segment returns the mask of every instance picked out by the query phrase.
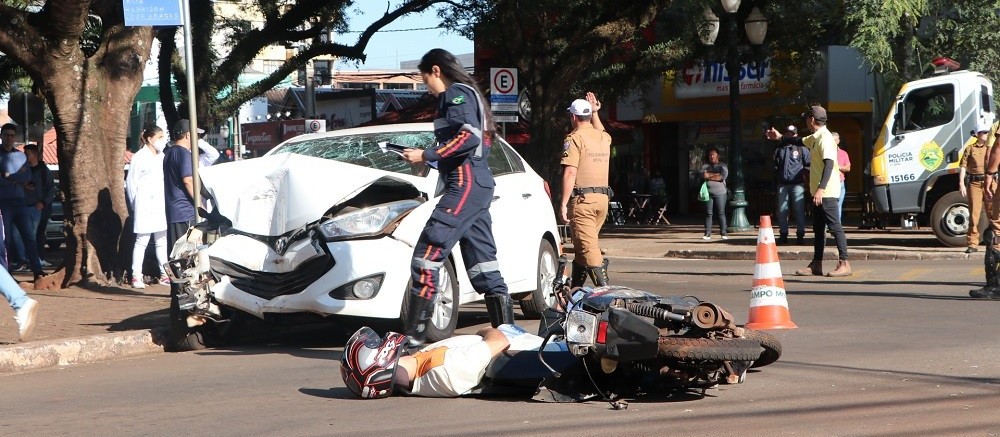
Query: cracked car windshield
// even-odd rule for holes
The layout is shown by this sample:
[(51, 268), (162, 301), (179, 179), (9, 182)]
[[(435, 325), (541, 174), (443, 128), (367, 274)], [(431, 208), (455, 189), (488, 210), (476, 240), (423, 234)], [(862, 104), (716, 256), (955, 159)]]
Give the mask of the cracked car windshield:
[(375, 169), (406, 174), (420, 174), (420, 169), (402, 159), (398, 154), (391, 152), (384, 152), (379, 148), (379, 143), (386, 142), (410, 148), (422, 149), (434, 144), (434, 137), (432, 132), (382, 132), (378, 133), (362, 134), (318, 138), (288, 143), (274, 150), (271, 154), (292, 153), (329, 159)]

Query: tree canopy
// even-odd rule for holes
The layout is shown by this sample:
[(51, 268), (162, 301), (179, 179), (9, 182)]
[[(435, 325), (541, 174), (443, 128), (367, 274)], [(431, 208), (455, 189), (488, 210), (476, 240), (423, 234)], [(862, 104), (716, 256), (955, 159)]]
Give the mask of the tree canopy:
[[(422, 11), (446, 0), (422, 0), (386, 1), (386, 11), (373, 22), (367, 24), (354, 41), (341, 42), (349, 25), (357, 26), (363, 24), (351, 21), (354, 0), (301, 0), (294, 2), (279, 0), (251, 0), (240, 3), (247, 13), (245, 17), (219, 17), (212, 2), (191, 2), (193, 51), (199, 118), (212, 124), (234, 114), (242, 104), (272, 88), (316, 56), (330, 55), (347, 60), (365, 60), (367, 44), (375, 33), (401, 16)], [(187, 102), (184, 63), (178, 52), (178, 29), (172, 28), (158, 32), (161, 48), (158, 57), (161, 98), (168, 122), (187, 117), (182, 109)], [(233, 85), (262, 50), (272, 45), (283, 45), (294, 50), (294, 54), (278, 68), (262, 79), (248, 86), (233, 90)], [(176, 106), (170, 89), (172, 79), (182, 96), (182, 102)], [(250, 22), (249, 16), (262, 16), (263, 22)], [(222, 41), (221, 46), (214, 45), (213, 41)], [(175, 109), (182, 110), (180, 117)], [(325, 37), (336, 33), (334, 38)]]

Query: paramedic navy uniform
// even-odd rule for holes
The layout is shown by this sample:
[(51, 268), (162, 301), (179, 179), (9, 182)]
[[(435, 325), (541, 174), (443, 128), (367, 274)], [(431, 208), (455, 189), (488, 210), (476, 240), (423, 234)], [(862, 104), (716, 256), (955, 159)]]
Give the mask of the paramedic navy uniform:
[[(483, 111), (477, 91), (466, 85), (454, 82), (439, 97), (438, 117), (434, 122), (436, 146), (423, 151), (423, 159), (430, 163), (436, 163), (440, 176), (438, 191), (443, 193), (423, 230), (415, 247), (412, 265), (411, 313), (410, 324), (416, 323), (415, 330), (423, 333), (423, 325), (429, 317), (430, 303), (438, 289), (440, 269), (456, 242), (460, 244), (462, 256), (472, 285), (480, 294), (508, 294), (507, 286), (499, 271), (489, 209), (493, 198), (494, 180), (487, 163), (490, 150), (489, 140), (483, 141)], [(412, 306), (421, 306), (426, 314), (416, 315)]]

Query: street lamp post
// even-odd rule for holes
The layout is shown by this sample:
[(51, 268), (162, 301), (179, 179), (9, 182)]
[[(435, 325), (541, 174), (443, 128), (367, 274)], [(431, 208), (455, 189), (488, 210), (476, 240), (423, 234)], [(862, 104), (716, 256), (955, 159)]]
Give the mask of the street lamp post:
[(230, 149), (230, 129), (228, 124), (223, 124), (219, 129), (219, 134), (223, 137), (224, 145), (224, 149)]
[[(733, 172), (734, 180), (733, 198), (730, 203), (732, 215), (729, 225), (730, 232), (745, 232), (753, 229), (747, 218), (745, 210), (747, 205), (745, 189), (742, 153), (742, 135), (740, 111), (740, 88), (739, 77), (742, 64), (739, 58), (740, 35), (738, 26), (740, 19), (737, 13), (742, 2), (741, 0), (720, 0), (727, 17), (728, 24), (725, 68), (729, 79), (730, 133), (729, 160)], [(753, 7), (750, 13), (744, 20), (744, 25), (748, 39), (755, 46), (762, 44), (767, 32), (767, 21), (757, 7)], [(705, 15), (709, 22), (709, 33), (702, 38), (705, 45), (713, 45), (719, 30), (719, 18), (710, 10), (706, 10)]]

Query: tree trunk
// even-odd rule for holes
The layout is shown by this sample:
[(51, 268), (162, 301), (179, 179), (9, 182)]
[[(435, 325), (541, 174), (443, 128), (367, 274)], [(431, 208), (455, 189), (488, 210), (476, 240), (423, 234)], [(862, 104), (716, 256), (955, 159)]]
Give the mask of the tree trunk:
[[(123, 250), (130, 242), (122, 237), (132, 233), (125, 227), (128, 214), (124, 193), (124, 158), (130, 110), (142, 81), (142, 66), (148, 58), (152, 35), (151, 27), (115, 33), (107, 38), (98, 53), (88, 59), (72, 49), (61, 53), (59, 49), (52, 50), (45, 58), (50, 64), (42, 68), (47, 102), (52, 110), (58, 142), (59, 175), (63, 188), (67, 239), (66, 259), (62, 269), (36, 283), (36, 288), (57, 288), (72, 285), (108, 285), (124, 278), (127, 257)], [(76, 75), (65, 73), (74, 70)]]

